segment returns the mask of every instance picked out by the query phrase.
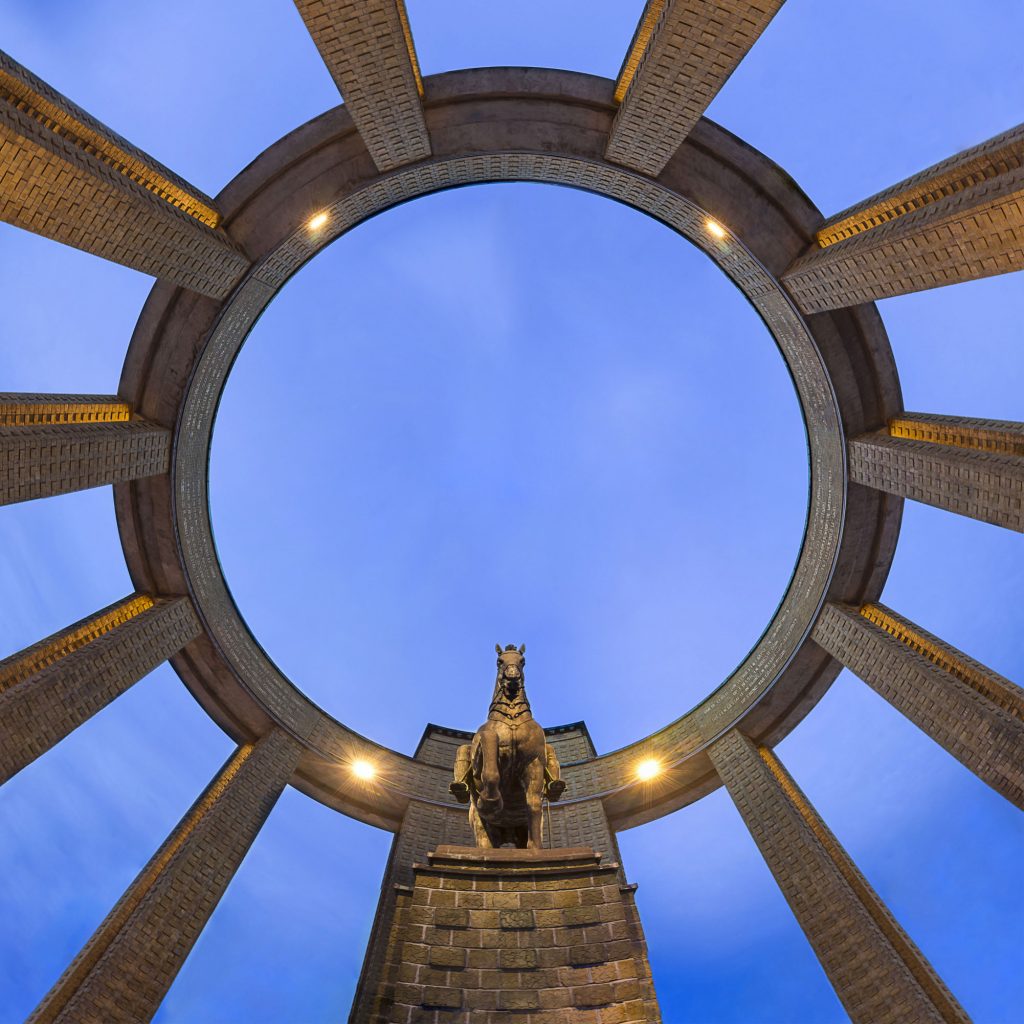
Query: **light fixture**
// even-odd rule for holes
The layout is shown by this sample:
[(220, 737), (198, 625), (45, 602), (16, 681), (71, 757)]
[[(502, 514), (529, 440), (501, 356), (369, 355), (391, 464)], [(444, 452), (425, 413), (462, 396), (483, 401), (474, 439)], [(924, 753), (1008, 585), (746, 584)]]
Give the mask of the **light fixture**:
[(724, 239), (727, 233), (725, 228), (715, 220), (708, 218), (705, 223), (705, 226), (710, 235), (718, 239)]
[(636, 777), (642, 781), (647, 781), (653, 778), (661, 772), (661, 765), (659, 761), (650, 758), (639, 762), (636, 768)]
[(308, 223), (308, 227), (311, 231), (315, 231), (323, 227), (328, 222), (328, 214), (325, 212), (320, 212), (311, 218)]
[(351, 769), (354, 775), (361, 780), (368, 780), (372, 778), (376, 775), (376, 769), (371, 763), (365, 760), (360, 759), (352, 762)]

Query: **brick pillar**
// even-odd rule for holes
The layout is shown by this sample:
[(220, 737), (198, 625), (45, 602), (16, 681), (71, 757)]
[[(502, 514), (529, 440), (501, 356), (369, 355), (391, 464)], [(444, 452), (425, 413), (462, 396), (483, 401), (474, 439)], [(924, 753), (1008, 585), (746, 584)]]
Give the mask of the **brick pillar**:
[(788, 269), (782, 278), (802, 310), (810, 313), (1024, 268), (1024, 124), (922, 171), (828, 220), (817, 233), (815, 246)]
[(297, 7), (378, 169), (384, 171), (431, 156), (430, 142), (422, 110), (423, 88), (404, 0), (295, 0)]
[(239, 748), (151, 859), (28, 1020), (28, 1024), (140, 1024), (151, 1019), (294, 770), (302, 750), (298, 742), (277, 728), (257, 742)]
[(586, 848), (533, 851), (442, 846), (414, 869), (413, 885), (401, 889), (392, 937), (383, 963), (384, 995), (376, 1022), (383, 1024), (444, 1021), (505, 1022), (518, 1010), (539, 1024), (597, 1024), (601, 1021), (635, 1024), (661, 1022), (631, 888), (621, 886), (617, 863), (603, 863), (600, 855)]
[(834, 604), (825, 605), (811, 636), (817, 644), (870, 685), (878, 693), (985, 782), (1017, 806), (1024, 810), (1024, 690), (882, 605), (867, 605), (860, 609)]
[(0, 784), (10, 778), (197, 636), (201, 630), (188, 598), (153, 599), (145, 595), (134, 595), (0, 662)]
[(712, 761), (845, 1008), (854, 1024), (953, 1024), (969, 1024), (969, 1018), (857, 868), (772, 752), (754, 744), (735, 728), (708, 749)]
[(729, 77), (782, 5), (783, 0), (723, 0), (711, 5), (704, 0), (648, 0), (616, 83), (615, 98), (621, 105), (609, 136), (605, 158), (656, 178)]
[(170, 432), (132, 414), (129, 406), (113, 396), (0, 394), (0, 506), (164, 473), (169, 468)]
[(247, 258), (219, 227), (220, 216), (210, 198), (126, 141), (5, 54), (0, 51), (0, 145), (5, 173), (0, 177), (0, 218), (17, 226), (218, 298), (225, 296), (250, 264)]
[(908, 413), (892, 421), (886, 429), (851, 439), (848, 454), (850, 479), (856, 483), (918, 501), (1024, 533), (1024, 423)]

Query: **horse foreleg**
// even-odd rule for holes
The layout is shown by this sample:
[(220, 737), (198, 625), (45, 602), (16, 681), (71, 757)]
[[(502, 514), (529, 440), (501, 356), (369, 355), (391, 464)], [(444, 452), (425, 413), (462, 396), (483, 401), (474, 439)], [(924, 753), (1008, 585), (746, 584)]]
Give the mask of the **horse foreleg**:
[(544, 759), (536, 758), (525, 767), (523, 775), (523, 785), (526, 799), (529, 834), (527, 849), (541, 849), (543, 845), (543, 825), (542, 802), (544, 790)]
[(493, 844), (489, 833), (477, 810), (476, 801), (471, 801), (469, 812), (469, 820), (473, 832), (476, 845), (479, 848), (492, 848)]
[(498, 735), (494, 729), (485, 727), (479, 731), (480, 779), (480, 802), (485, 816), (501, 810), (502, 804), (500, 789), (500, 778), (498, 744)]

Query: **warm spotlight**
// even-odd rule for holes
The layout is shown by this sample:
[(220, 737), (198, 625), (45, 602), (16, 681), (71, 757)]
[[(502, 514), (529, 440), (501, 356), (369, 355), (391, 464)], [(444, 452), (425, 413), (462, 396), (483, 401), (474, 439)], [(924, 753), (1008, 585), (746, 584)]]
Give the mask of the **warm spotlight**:
[(714, 237), (718, 239), (723, 239), (726, 235), (726, 229), (716, 221), (712, 219), (706, 219), (705, 226), (708, 232)]
[(653, 778), (661, 772), (661, 766), (660, 762), (654, 759), (645, 759), (638, 764), (636, 768), (636, 777), (642, 781), (648, 781)]
[(369, 762), (365, 760), (357, 760), (352, 763), (351, 768), (354, 775), (361, 780), (368, 780), (374, 777), (376, 773), (375, 767)]
[(325, 212), (321, 212), (311, 218), (308, 223), (308, 228), (312, 231), (320, 230), (328, 221), (328, 214)]

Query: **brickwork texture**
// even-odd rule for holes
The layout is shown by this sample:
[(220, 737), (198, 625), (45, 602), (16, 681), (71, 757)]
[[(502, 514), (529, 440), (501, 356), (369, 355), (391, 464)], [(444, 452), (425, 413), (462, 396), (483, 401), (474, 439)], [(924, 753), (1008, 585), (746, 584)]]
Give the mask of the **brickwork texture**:
[(430, 156), (431, 149), (421, 103), (422, 87), (403, 0), (296, 0), (296, 5), (355, 122), (378, 169), (384, 171)]
[(755, 41), (780, 8), (784, 0), (762, 0), (709, 3), (704, 0), (649, 0), (619, 77), (616, 94), (622, 103), (612, 128), (605, 158), (656, 178)]
[[(961, 418), (956, 444), (948, 444), (893, 435), (889, 429), (853, 438), (848, 445), (849, 476), (852, 482), (935, 506), (959, 514), (1024, 533), (1024, 456), (992, 447), (991, 421), (976, 421)], [(949, 433), (956, 425), (956, 418), (942, 417), (945, 434), (939, 432), (937, 423), (930, 424), (932, 436), (949, 440)], [(964, 443), (978, 422), (987, 425), (979, 433), (973, 446)], [(1006, 434), (1007, 446), (1019, 443), (1014, 435)]]
[(816, 246), (794, 263), (782, 278), (803, 312), (815, 312), (1024, 268), (1024, 125), (1020, 125), (899, 183), (831, 219), (818, 232)]
[(830, 603), (824, 607), (811, 636), (816, 643), (861, 678), (905, 716), (1005, 798), (1024, 810), (1024, 690), (882, 605), (870, 605), (860, 609)]
[(592, 849), (533, 851), (510, 850), (484, 851), (469, 847), (441, 847), (415, 868), (413, 884), (399, 893), (394, 938), (384, 970), (385, 993), (377, 1020), (391, 1024), (438, 1022), (484, 1024), (520, 1020), (538, 1024), (619, 1024), (660, 1021), (631, 888), (621, 886), (616, 863), (603, 864)]
[(188, 598), (157, 599), (137, 594), (0, 663), (0, 783), (7, 780), (200, 634), (200, 626)]
[(108, 129), (0, 51), (0, 219), (45, 236), (217, 298), (225, 297), (250, 264), (247, 258), (217, 225), (219, 218), (211, 200)]
[[(170, 452), (170, 431), (139, 418), (124, 419), (118, 409), (91, 417), (82, 409), (44, 410), (44, 402), (28, 402), (18, 409), (15, 403), (5, 403), (3, 408), (5, 423), (0, 423), (0, 505), (14, 503), (168, 472)], [(49, 396), (55, 405), (61, 396)]]
[(867, 882), (772, 752), (757, 746), (735, 729), (710, 747), (710, 757), (838, 995), (854, 1024), (896, 1024), (938, 1022), (967, 1024), (969, 1018)]
[(256, 743), (239, 748), (149, 862), (29, 1019), (29, 1024), (136, 1024), (152, 1017), (293, 772), (302, 750), (300, 744), (277, 728)]

